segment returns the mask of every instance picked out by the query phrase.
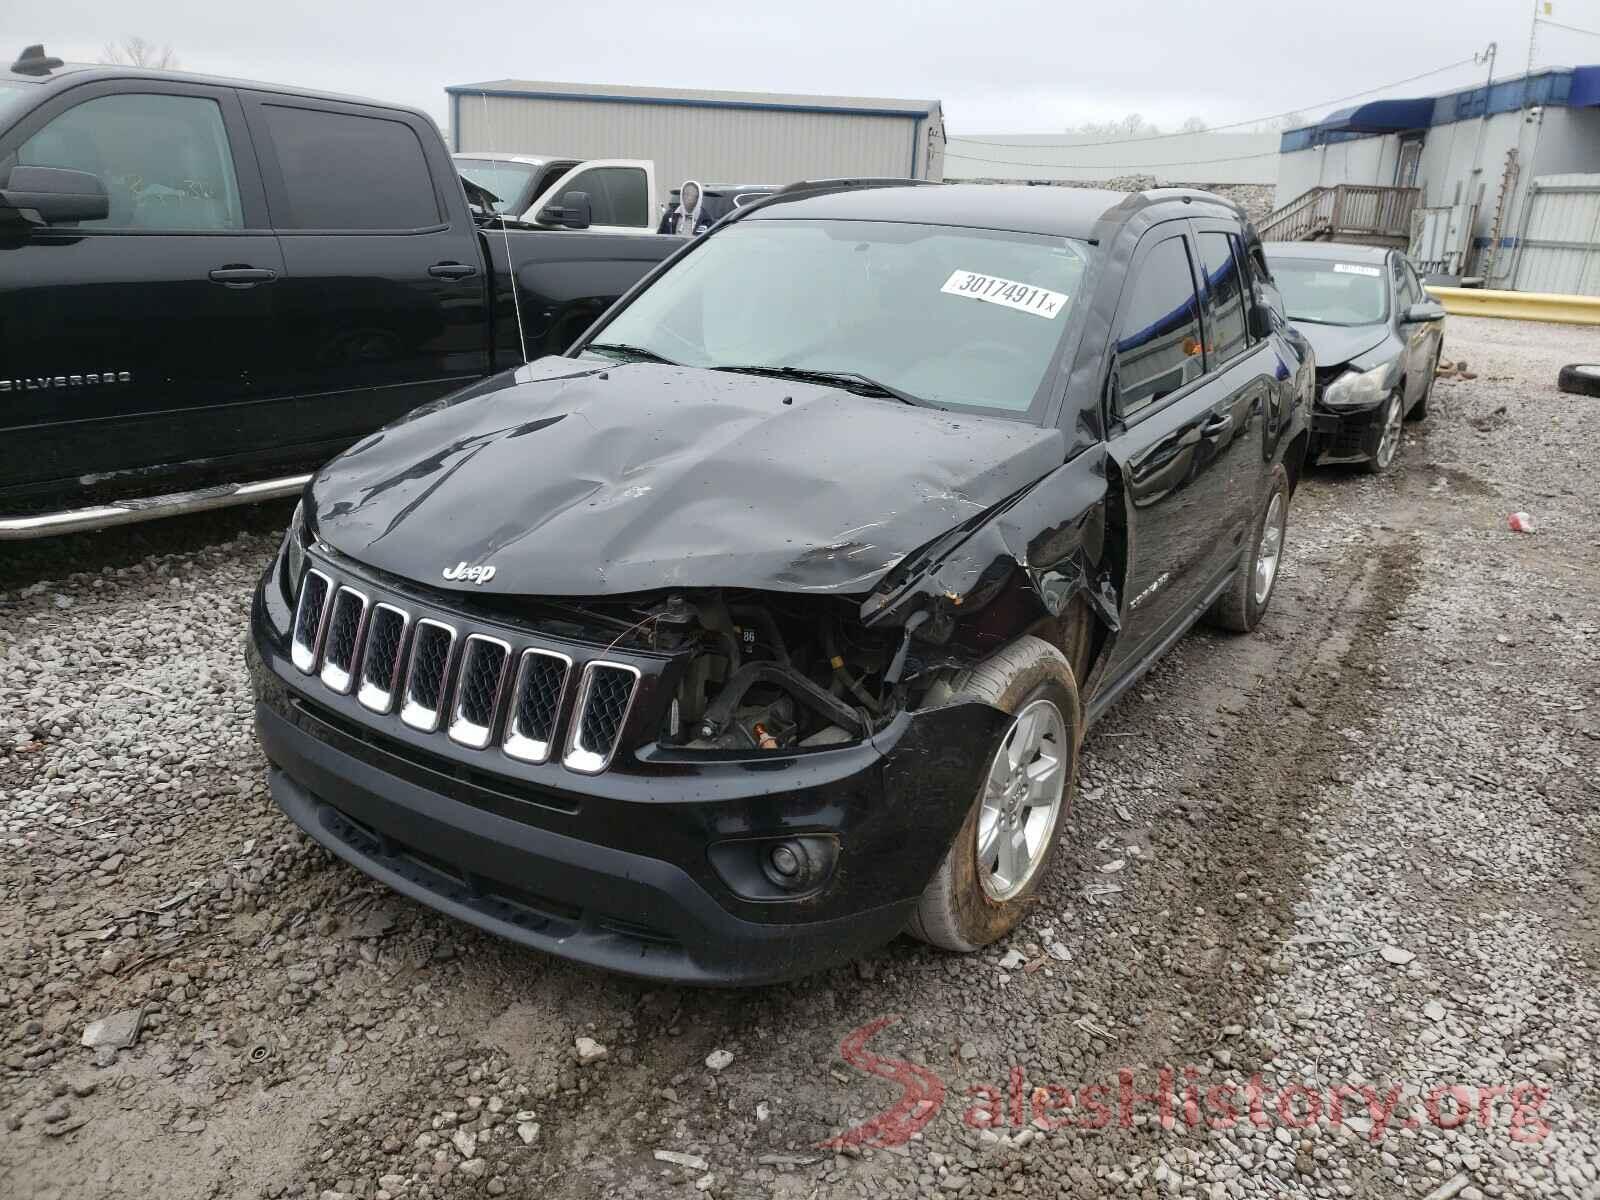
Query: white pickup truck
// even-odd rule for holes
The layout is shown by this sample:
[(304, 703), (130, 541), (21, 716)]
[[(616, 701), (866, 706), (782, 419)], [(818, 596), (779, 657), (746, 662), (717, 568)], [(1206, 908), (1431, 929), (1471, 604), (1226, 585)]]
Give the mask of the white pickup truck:
[(589, 197), (590, 213), (587, 231), (599, 233), (654, 233), (659, 216), (654, 161), (645, 160), (585, 160), (552, 156), (470, 152), (452, 154), (454, 165), (462, 177), (499, 198), (494, 207), (501, 215), (529, 226), (555, 228), (563, 226), (562, 198), (569, 192), (583, 192)]

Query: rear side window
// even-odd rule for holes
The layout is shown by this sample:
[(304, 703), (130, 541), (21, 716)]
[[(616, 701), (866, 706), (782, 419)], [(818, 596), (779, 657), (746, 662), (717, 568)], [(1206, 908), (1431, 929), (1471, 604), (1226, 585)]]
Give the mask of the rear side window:
[[(623, 226), (642, 227), (649, 224), (646, 176), (642, 169), (621, 167), (596, 167), (580, 173), (563, 189), (563, 193), (571, 191), (584, 191), (589, 195), (591, 203), (591, 224), (601, 226)], [(554, 203), (562, 202), (558, 195)]]
[(80, 222), (83, 228), (113, 228), (180, 232), (237, 229), (243, 226), (239, 194), (222, 113), (216, 101), (203, 97), (162, 94), (116, 94), (90, 99), (56, 116), (18, 149), (17, 162), (22, 165), (62, 168), (90, 173), (100, 179), (109, 196), (109, 215), (105, 220)]
[(1224, 232), (1206, 231), (1199, 234), (1197, 240), (1205, 273), (1205, 304), (1208, 334), (1209, 366), (1215, 367), (1225, 363), (1248, 348), (1248, 328), (1236, 237)]
[(1119, 414), (1127, 417), (1155, 403), (1204, 373), (1199, 317), (1199, 306), (1186, 238), (1180, 235), (1158, 241), (1139, 267), (1122, 306), (1115, 346), (1115, 361), (1118, 381), (1116, 401)]
[(421, 143), (409, 125), (393, 120), (270, 104), (263, 109), (283, 180), (289, 212), (273, 212), (274, 226), (283, 229), (356, 230), (407, 230), (439, 225), (442, 219)]

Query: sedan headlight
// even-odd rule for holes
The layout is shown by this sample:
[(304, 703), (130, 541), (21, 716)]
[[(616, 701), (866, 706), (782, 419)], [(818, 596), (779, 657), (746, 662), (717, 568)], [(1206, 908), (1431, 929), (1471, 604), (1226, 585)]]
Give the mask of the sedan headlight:
[(281, 550), (283, 565), (283, 588), (292, 604), (294, 598), (294, 592), (302, 573), (305, 559), (303, 501), (295, 507)]
[(1378, 404), (1392, 389), (1394, 363), (1385, 363), (1364, 372), (1350, 369), (1330, 383), (1324, 390), (1322, 400), (1331, 407), (1346, 408), (1370, 407)]

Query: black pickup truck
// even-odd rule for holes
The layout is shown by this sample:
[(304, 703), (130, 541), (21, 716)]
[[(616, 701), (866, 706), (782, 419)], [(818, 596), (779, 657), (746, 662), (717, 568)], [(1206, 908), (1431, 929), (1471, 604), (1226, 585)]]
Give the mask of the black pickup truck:
[(940, 947), (969, 951), (1007, 933), (1027, 910), (1070, 814), (1082, 730), (1199, 618), (1247, 631), (1265, 614), (1277, 578), (1289, 505), (1305, 449), (1315, 365), (1279, 310), (1258, 239), (1237, 208), (1201, 192), (1131, 194), (1028, 187), (842, 186), (786, 191), (738, 210), (618, 303), (566, 356), (543, 358), (368, 438), (318, 472), (254, 598), (248, 654), (274, 799), (316, 840), (391, 886), (461, 918), (546, 951), (638, 975), (715, 984), (783, 979), (841, 959), (907, 929)]
[[(0, 540), (37, 536), (300, 492), (309, 468), (414, 407), (533, 357), (561, 351), (619, 295), (684, 243), (667, 237), (479, 230), (439, 132), (426, 114), (394, 106), (252, 83), (138, 69), (65, 66), (34, 46), (0, 76), (0, 534)], [(565, 224), (581, 229), (585, 195), (572, 193)]]

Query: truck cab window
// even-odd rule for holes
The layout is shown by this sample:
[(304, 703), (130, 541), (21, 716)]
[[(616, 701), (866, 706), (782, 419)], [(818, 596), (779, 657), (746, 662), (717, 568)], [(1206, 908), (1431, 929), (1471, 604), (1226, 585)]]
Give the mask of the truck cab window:
[(19, 148), (16, 161), (22, 165), (63, 168), (91, 173), (100, 179), (109, 196), (109, 214), (105, 219), (80, 223), (88, 228), (187, 231), (204, 231), (242, 228), (242, 213), (229, 143), (219, 105), (209, 98), (158, 94), (121, 94), (93, 98), (58, 115)]
[(1119, 416), (1131, 416), (1202, 375), (1204, 368), (1200, 330), (1199, 307), (1186, 239), (1175, 235), (1157, 243), (1143, 261), (1123, 303), (1114, 351), (1118, 388), (1115, 400)]
[(596, 226), (645, 227), (649, 222), (646, 174), (642, 169), (623, 167), (597, 167), (578, 174), (562, 191), (587, 191), (591, 202), (591, 223)]
[(440, 225), (440, 209), (421, 144), (412, 128), (401, 121), (274, 104), (262, 105), (281, 175), (288, 211), (273, 210), (273, 224), (280, 229), (351, 230), (412, 230)]
[(1199, 233), (1197, 241), (1205, 273), (1206, 289), (1206, 314), (1208, 330), (1208, 362), (1211, 367), (1222, 365), (1249, 347), (1243, 288), (1234, 245), (1236, 239), (1227, 233), (1207, 231)]

